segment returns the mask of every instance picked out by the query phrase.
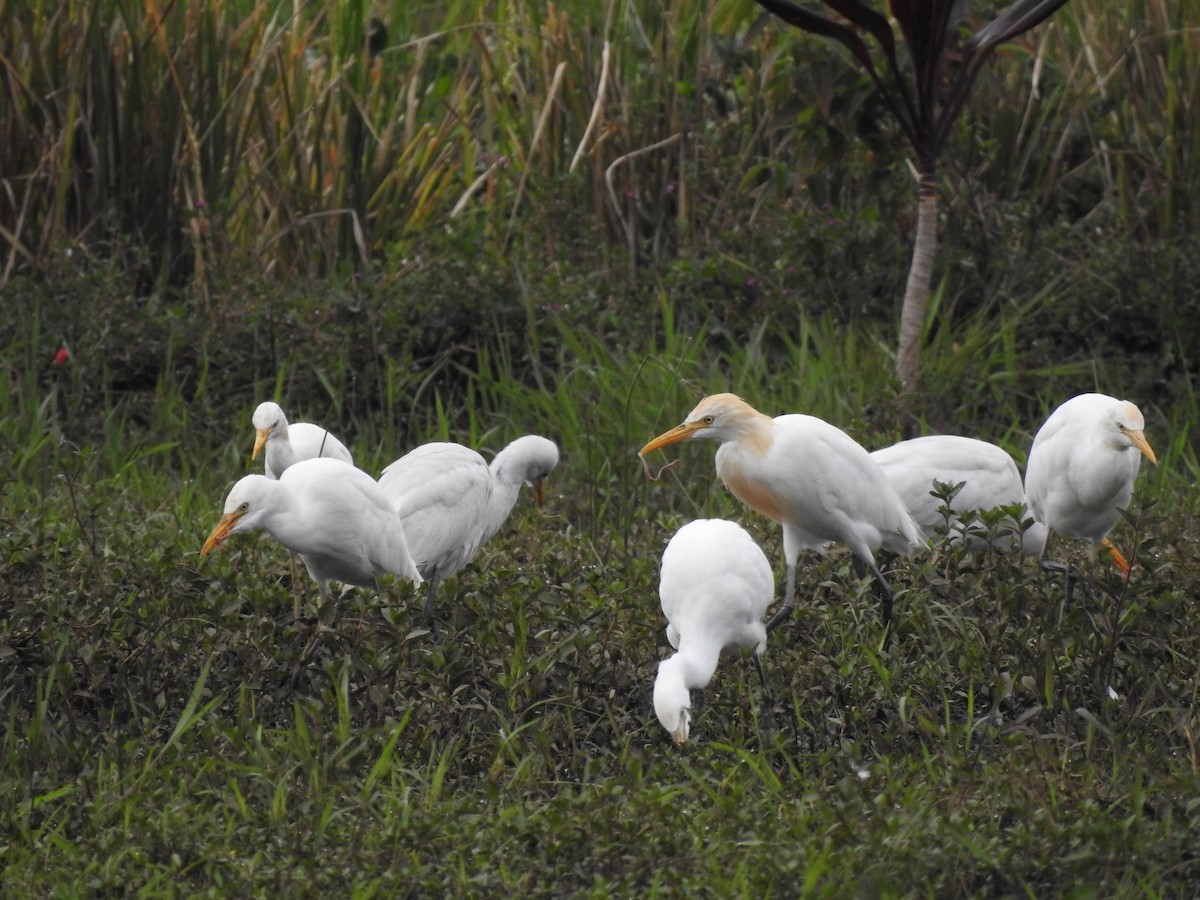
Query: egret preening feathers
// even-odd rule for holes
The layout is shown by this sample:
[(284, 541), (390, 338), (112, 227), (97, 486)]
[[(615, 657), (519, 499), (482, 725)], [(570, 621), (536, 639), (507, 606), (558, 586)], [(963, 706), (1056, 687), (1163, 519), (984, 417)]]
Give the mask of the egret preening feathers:
[(1144, 417), (1136, 405), (1100, 393), (1081, 394), (1061, 404), (1048, 418), (1036, 434), (1028, 457), (1025, 491), (1032, 516), (1052, 531), (1088, 541), (1094, 546), (1105, 543), (1115, 563), (1128, 574), (1129, 563), (1105, 538), (1131, 500), (1133, 485), (1143, 456), (1157, 465), (1156, 457), (1144, 433)]
[(266, 449), (265, 472), (268, 478), (278, 479), (290, 465), (306, 459), (319, 458), (332, 458), (353, 465), (352, 455), (345, 445), (325, 428), (305, 422), (289, 423), (280, 406), (268, 400), (257, 407), (252, 418), (256, 433), (251, 459), (256, 459)]
[(925, 544), (924, 537), (883, 473), (864, 448), (837, 427), (813, 416), (793, 414), (769, 418), (733, 394), (723, 393), (704, 397), (681, 424), (646, 443), (639, 455), (688, 439), (707, 438), (719, 442), (715, 466), (724, 485), (748, 506), (782, 524), (787, 574), (784, 605), (767, 626), (771, 628), (788, 615), (793, 604), (796, 564), (801, 548), (822, 549), (828, 542), (842, 542), (874, 575), (882, 591), (884, 620), (890, 622), (892, 593), (875, 560), (874, 551), (881, 548), (905, 555)]
[[(949, 435), (933, 435), (906, 440), (872, 452), (871, 457), (879, 466), (925, 536), (931, 537), (948, 522), (941, 510), (943, 502), (933, 494), (934, 481), (960, 487), (950, 501), (949, 538), (960, 543), (964, 536), (960, 518), (964, 512), (1025, 504), (1024, 489), (1020, 473), (1012, 457), (999, 446), (978, 439)], [(1045, 527), (1035, 521), (1020, 537), (1026, 553), (1038, 554), (1045, 541)], [(982, 538), (971, 535), (966, 540), (968, 547), (982, 544)]]
[[(286, 548), (299, 555), (318, 586), (321, 602), (328, 600), (330, 580), (361, 586), (376, 586), (378, 574), (389, 572), (418, 584), (423, 580), (409, 552), (401, 520), (392, 502), (369, 475), (339, 460), (321, 458), (302, 461), (289, 466), (277, 480), (256, 474), (245, 476), (235, 484), (226, 498), (223, 515), (203, 545), (200, 556), (205, 556), (231, 535), (262, 528)], [(299, 618), (299, 599), (293, 612)]]
[(432, 443), (419, 446), (384, 469), (378, 484), (397, 507), (417, 566), (428, 580), (425, 616), (432, 620), (434, 599), (438, 584), (470, 562), (503, 524), (515, 504), (522, 484), (531, 485), (538, 507), (542, 503), (545, 479), (558, 463), (557, 445), (542, 436), (528, 435), (515, 440), (497, 454), (489, 466), (476, 451), (455, 443)]
[(767, 631), (762, 619), (775, 591), (771, 568), (761, 549), (744, 529), (735, 523), (718, 519), (705, 519), (688, 522), (672, 538), (663, 554), (659, 590), (662, 611), (668, 620), (666, 635), (676, 653), (660, 663), (652, 694), (656, 716), (678, 745), (688, 740), (691, 714), (690, 690), (706, 687), (714, 674), (721, 651), (726, 647), (754, 648), (756, 666), (762, 679), (760, 656), (766, 647)]

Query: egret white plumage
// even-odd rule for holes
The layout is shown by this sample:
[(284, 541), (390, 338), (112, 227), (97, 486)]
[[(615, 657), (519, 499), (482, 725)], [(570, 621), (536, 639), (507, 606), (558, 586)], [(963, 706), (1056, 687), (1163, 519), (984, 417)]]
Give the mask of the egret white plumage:
[(752, 648), (764, 692), (766, 687), (760, 658), (766, 647), (767, 631), (762, 619), (775, 593), (771, 567), (759, 546), (741, 526), (727, 520), (705, 519), (689, 522), (675, 533), (663, 554), (659, 590), (662, 611), (668, 620), (666, 635), (676, 653), (660, 662), (653, 690), (654, 709), (659, 720), (678, 745), (688, 740), (691, 717), (690, 690), (706, 687), (715, 672), (721, 651), (727, 647)]
[(823, 549), (828, 542), (846, 543), (852, 554), (872, 571), (882, 591), (884, 621), (890, 623), (892, 592), (875, 560), (874, 551), (881, 548), (904, 555), (925, 544), (922, 534), (883, 473), (864, 448), (843, 431), (817, 417), (795, 414), (770, 418), (731, 393), (705, 396), (680, 425), (645, 444), (638, 456), (686, 439), (709, 438), (721, 443), (716, 454), (716, 469), (724, 485), (748, 506), (782, 524), (787, 576), (784, 604), (768, 625), (771, 629), (789, 614), (794, 602), (795, 568), (801, 548)]
[(559, 462), (558, 448), (552, 441), (538, 435), (526, 435), (511, 442), (494, 457), (490, 466), (478, 452), (459, 444), (438, 442), (421, 445), (385, 468), (378, 482), (385, 494), (395, 503), (408, 538), (410, 552), (428, 583), (424, 615), (432, 620), (435, 592), (442, 581), (468, 564), (504, 523), (516, 502), (522, 484), (531, 485), (537, 505), (542, 506), (545, 479)]
[(1094, 546), (1106, 545), (1115, 563), (1127, 574), (1130, 565), (1105, 537), (1131, 500), (1134, 481), (1143, 456), (1157, 465), (1156, 457), (1144, 433), (1144, 416), (1135, 404), (1098, 393), (1086, 393), (1067, 400), (1050, 415), (1035, 436), (1028, 458), (1025, 490), (1032, 516), (1051, 531), (1088, 541)]
[[(933, 494), (934, 482), (960, 487), (950, 500), (949, 536), (952, 541), (962, 542), (964, 529), (960, 523), (963, 512), (1026, 504), (1021, 475), (1013, 458), (1001, 447), (978, 439), (952, 435), (930, 435), (907, 440), (873, 451), (870, 455), (879, 466), (926, 537), (931, 537), (948, 522), (941, 510), (944, 502)], [(1026, 553), (1038, 554), (1045, 540), (1045, 526), (1034, 521), (1020, 537)], [(968, 546), (980, 546), (984, 542), (978, 536), (967, 536)]]
[[(350, 450), (325, 428), (305, 422), (289, 423), (281, 407), (273, 401), (265, 401), (257, 407), (252, 417), (256, 434), (251, 459), (256, 459), (265, 448), (264, 469), (266, 477), (277, 480), (292, 464), (311, 458), (330, 458), (354, 465)], [(301, 598), (297, 560), (297, 555), (289, 550), (289, 562), (295, 608), (299, 617)]]
[[(330, 580), (361, 586), (377, 586), (377, 576), (385, 571), (421, 584), (421, 576), (409, 552), (404, 530), (394, 504), (368, 474), (339, 460), (321, 458), (302, 461), (289, 466), (277, 480), (255, 474), (245, 476), (234, 485), (226, 498), (223, 516), (210, 533), (200, 552), (203, 557), (232, 535), (261, 528), (302, 559), (311, 576), (318, 582), (320, 602), (328, 600)], [(293, 611), (299, 619), (299, 598)]]
[(306, 459), (317, 458), (331, 458), (353, 465), (352, 455), (343, 443), (325, 428), (305, 422), (289, 423), (281, 407), (272, 401), (265, 401), (257, 407), (252, 417), (256, 433), (251, 459), (255, 459), (266, 449), (264, 472), (268, 478), (278, 479), (290, 465)]

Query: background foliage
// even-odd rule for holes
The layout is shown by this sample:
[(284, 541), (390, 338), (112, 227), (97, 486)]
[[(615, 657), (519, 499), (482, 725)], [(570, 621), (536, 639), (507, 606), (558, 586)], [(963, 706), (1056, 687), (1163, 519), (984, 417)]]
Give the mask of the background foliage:
[[(1068, 4), (1049, 25), (1004, 51), (971, 102), (945, 163), (944, 227), (919, 413), (927, 429), (981, 435), (1023, 457), (1043, 416), (1070, 394), (1096, 388), (1138, 401), (1162, 465), (1144, 473), (1117, 542), (1138, 556), (1129, 586), (1067, 544), (1059, 549), (1087, 573), (1073, 591), (1037, 567), (999, 556), (965, 557), (948, 548), (893, 566), (900, 620), (892, 647), (882, 652), (874, 602), (843, 556), (805, 560), (803, 614), (770, 641), (768, 701), (730, 658), (699, 705), (697, 743), (677, 753), (652, 717), (649, 686), (664, 643), (655, 592), (658, 553), (679, 523), (703, 514), (738, 519), (779, 559), (778, 535), (718, 488), (708, 448), (686, 447), (668, 479), (647, 484), (634, 453), (711, 390), (736, 390), (767, 411), (809, 410), (875, 447), (899, 436), (889, 352), (909, 247), (912, 188), (898, 137), (849, 61), (761, 19), (752, 3), (180, 4), (92, 1), (57, 6), (0, 1), (0, 458), (4, 473), (0, 514), (0, 814), (5, 888), (17, 894), (316, 893), (758, 893), (1179, 895), (1200, 876), (1197, 711), (1195, 394), (1198, 3)], [(290, 622), (286, 555), (267, 539), (242, 539), (217, 561), (195, 555), (230, 483), (249, 469), (250, 410), (273, 395), (295, 416), (334, 427), (371, 473), (420, 441), (448, 437), (491, 452), (526, 430), (553, 436), (564, 450), (546, 516), (521, 506), (511, 525), (442, 597), (443, 636), (427, 635), (408, 587), (354, 593), (321, 614), (333, 633)]]

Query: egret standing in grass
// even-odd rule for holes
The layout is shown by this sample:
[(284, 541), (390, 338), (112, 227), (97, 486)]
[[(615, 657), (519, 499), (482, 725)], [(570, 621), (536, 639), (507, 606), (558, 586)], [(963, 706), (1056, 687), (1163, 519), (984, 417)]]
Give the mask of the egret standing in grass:
[(542, 506), (545, 480), (558, 463), (559, 451), (553, 442), (536, 434), (518, 438), (499, 452), (489, 465), (479, 453), (460, 444), (436, 442), (419, 446), (384, 469), (378, 484), (397, 507), (417, 566), (428, 582), (424, 612), (428, 621), (433, 619), (434, 599), (439, 583), (469, 563), (485, 543), (501, 528), (515, 504), (522, 484), (532, 487), (536, 505)]
[(760, 658), (766, 647), (767, 632), (762, 618), (774, 596), (774, 582), (770, 564), (756, 542), (738, 524), (722, 519), (706, 519), (689, 522), (674, 535), (663, 554), (659, 589), (661, 608), (668, 621), (666, 636), (676, 653), (660, 662), (653, 692), (655, 714), (678, 746), (688, 740), (691, 717), (690, 690), (704, 688), (713, 678), (721, 651), (727, 647), (751, 648), (765, 694), (766, 684)]
[[(338, 460), (321, 458), (302, 461), (289, 466), (277, 480), (252, 473), (237, 482), (226, 497), (223, 515), (203, 545), (200, 556), (205, 556), (232, 535), (261, 528), (292, 552), (298, 554), (318, 586), (320, 603), (328, 601), (330, 580), (361, 586), (378, 586), (377, 575), (387, 572), (420, 584), (423, 580), (410, 554), (400, 518), (393, 503), (367, 473)], [(300, 618), (300, 600), (297, 594), (293, 614)]]
[[(352, 455), (343, 443), (323, 427), (304, 422), (289, 423), (281, 407), (276, 402), (265, 401), (257, 407), (251, 419), (255, 429), (255, 441), (252, 452), (252, 459), (256, 459), (265, 449), (264, 468), (266, 477), (277, 480), (291, 465), (307, 459), (329, 458), (353, 465)], [(296, 554), (289, 552), (289, 563), (295, 609), (299, 610), (301, 604), (300, 583)]]
[[(1127, 575), (1130, 567), (1124, 556), (1107, 540), (1107, 535), (1131, 500), (1134, 480), (1139, 471), (1142, 456), (1157, 465), (1156, 457), (1144, 433), (1144, 416), (1135, 404), (1095, 392), (1073, 397), (1059, 406), (1048, 418), (1036, 434), (1028, 457), (1025, 490), (1032, 516), (1050, 531), (1089, 541), (1093, 547), (1104, 545), (1117, 566)], [(1044, 554), (1049, 532), (1040, 551)]]
[(923, 536), (887, 479), (865, 449), (837, 427), (810, 415), (788, 414), (771, 419), (735, 395), (724, 393), (704, 397), (680, 425), (646, 443), (638, 455), (687, 439), (706, 438), (717, 441), (716, 470), (724, 485), (745, 504), (782, 524), (787, 576), (784, 604), (768, 625), (772, 629), (789, 614), (794, 603), (795, 569), (801, 548), (823, 549), (828, 542), (846, 543), (854, 556), (874, 574), (881, 591), (885, 624), (891, 625), (892, 591), (874, 559), (874, 551), (881, 548), (904, 555), (926, 544)]
[(256, 436), (251, 459), (256, 459), (265, 450), (264, 470), (267, 477), (277, 479), (293, 464), (306, 459), (319, 458), (331, 458), (353, 465), (352, 455), (343, 443), (325, 428), (305, 422), (289, 423), (281, 407), (274, 402), (266, 401), (257, 406), (252, 418)]
[[(1003, 448), (985, 441), (956, 435), (931, 435), (903, 441), (872, 452), (871, 457), (879, 466), (926, 537), (933, 537), (939, 528), (948, 525), (950, 540), (976, 547), (984, 545), (981, 537), (966, 534), (960, 519), (965, 512), (1025, 505), (1025, 496), (1021, 475), (1013, 458)], [(1034, 521), (1019, 538), (1026, 553), (1037, 554), (1045, 542), (1045, 526)], [(960, 486), (948, 502), (950, 513), (949, 522), (942, 511), (943, 500), (934, 495), (934, 481), (951, 486)]]

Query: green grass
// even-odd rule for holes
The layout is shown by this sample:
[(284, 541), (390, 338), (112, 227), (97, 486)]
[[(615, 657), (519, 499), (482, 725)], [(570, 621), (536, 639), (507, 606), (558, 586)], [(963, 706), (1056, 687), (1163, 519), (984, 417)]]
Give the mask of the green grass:
[[(541, 362), (526, 369), (498, 338), (467, 370), (447, 354), (445, 379), (389, 359), (356, 371), (359, 382), (383, 383), (387, 407), (348, 401), (339, 354), (353, 353), (359, 320), (330, 325), (319, 364), (292, 347), (273, 377), (252, 377), (211, 333), (183, 352), (166, 323), (162, 357), (179, 352), (178, 364), (136, 388), (110, 388), (130, 361), (78, 357), (61, 371), (48, 362), (53, 301), (15, 315), (3, 389), (4, 508), (0, 781), (5, 889), (15, 894), (511, 894), (1058, 895), (1180, 896), (1200, 873), (1196, 678), (1200, 641), (1193, 626), (1195, 461), (1184, 439), (1193, 406), (1148, 421), (1164, 464), (1140, 477), (1135, 507), (1114, 536), (1138, 562), (1130, 585), (1068, 543), (1059, 547), (1087, 573), (1069, 601), (1061, 579), (1029, 563), (938, 548), (930, 556), (887, 564), (898, 592), (895, 640), (881, 651), (877, 603), (844, 554), (803, 560), (798, 615), (770, 638), (767, 701), (742, 661), (730, 657), (699, 701), (693, 743), (678, 751), (655, 721), (649, 699), (656, 661), (666, 648), (656, 593), (657, 558), (674, 528), (696, 515), (724, 515), (747, 524), (779, 569), (779, 534), (723, 492), (712, 473), (712, 447), (685, 446), (668, 478), (648, 484), (635, 457), (642, 442), (680, 419), (700, 393), (729, 386), (769, 409), (817, 411), (873, 446), (895, 436), (885, 341), (827, 318), (802, 319), (776, 343), (756, 330), (741, 350), (708, 318), (684, 330), (670, 287), (660, 295), (653, 329), (618, 342), (539, 314)], [(356, 592), (321, 613), (331, 633), (291, 623), (286, 554), (262, 535), (229, 542), (229, 552), (200, 560), (198, 550), (232, 481), (249, 469), (249, 410), (276, 389), (341, 424), (370, 472), (420, 440), (448, 436), (493, 450), (524, 430), (551, 434), (564, 450), (541, 515), (523, 498), (506, 529), (441, 596), (442, 636), (427, 633), (413, 588)], [(1012, 335), (977, 327), (960, 335), (970, 352), (947, 355), (932, 408), (975, 411), (971, 430), (1024, 454), (1037, 421), (1021, 420), (1025, 402), (980, 375), (1022, 370), (1027, 360)], [(1080, 373), (1046, 371), (1042, 407)], [(1117, 391), (1116, 375), (1097, 368), (1097, 386)]]
[[(1197, 584), (1196, 333), (1196, 4), (1133, 3), (1117, 11), (1074, 0), (1043, 30), (1000, 54), (954, 138), (921, 392), (901, 411), (891, 377), (896, 305), (907, 264), (912, 194), (892, 131), (851, 64), (775, 25), (747, 35), (757, 10), (744, 0), (694, 7), (657, 4), (273, 4), (141, 5), (94, 0), (60, 10), (0, 1), (0, 182), (0, 881), (6, 895), (561, 896), (1189, 896), (1200, 879)], [(1061, 399), (1093, 388), (1138, 401), (1161, 464), (1140, 474), (1133, 507), (1113, 538), (1137, 563), (1129, 585), (1067, 541), (1054, 546), (1085, 573), (1068, 597), (1062, 578), (1011, 558), (936, 547), (927, 557), (884, 562), (897, 593), (895, 638), (883, 650), (876, 601), (843, 552), (802, 560), (797, 615), (769, 639), (767, 699), (741, 659), (727, 658), (698, 702), (693, 743), (676, 750), (653, 716), (650, 685), (666, 645), (657, 598), (657, 560), (674, 529), (695, 516), (726, 516), (747, 525), (782, 575), (780, 534), (719, 486), (709, 446), (686, 445), (661, 481), (647, 482), (636, 452), (710, 391), (735, 390), (765, 411), (817, 413), (874, 448), (913, 428), (986, 437), (1024, 459), (1037, 426)], [(338, 432), (372, 474), (419, 442), (452, 438), (491, 454), (522, 432), (552, 436), (564, 453), (540, 514), (525, 496), (499, 536), (442, 591), (440, 636), (429, 634), (411, 586), (359, 591), (294, 625), (286, 553), (260, 534), (202, 560), (197, 553), (235, 479), (252, 470), (250, 412), (265, 398)], [(379, 57), (362, 54), (362, 31), (377, 13), (391, 36)]]

